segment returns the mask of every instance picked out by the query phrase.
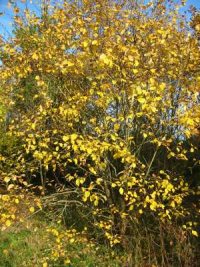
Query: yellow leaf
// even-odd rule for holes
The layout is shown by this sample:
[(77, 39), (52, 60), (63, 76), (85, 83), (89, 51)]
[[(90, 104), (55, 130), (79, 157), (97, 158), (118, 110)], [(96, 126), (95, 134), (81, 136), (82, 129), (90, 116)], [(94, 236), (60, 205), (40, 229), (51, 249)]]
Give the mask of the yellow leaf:
[(86, 41), (83, 42), (83, 47), (87, 47), (88, 46), (88, 42)]
[(19, 200), (17, 199), (15, 199), (15, 203), (18, 204), (19, 204)]
[(62, 138), (64, 142), (68, 141), (69, 140), (69, 136), (63, 136), (63, 138)]
[(70, 259), (66, 259), (64, 262), (66, 264), (67, 264), (71, 263)]
[(197, 231), (193, 230), (192, 231), (192, 235), (196, 236), (197, 238), (198, 236), (198, 235)]
[(88, 191), (86, 191), (85, 194), (86, 197), (89, 197), (90, 196), (90, 192)]
[(9, 251), (5, 249), (3, 250), (3, 254), (8, 255), (9, 253)]
[(35, 52), (32, 56), (32, 59), (38, 60), (39, 58), (37, 54)]
[(135, 66), (137, 67), (139, 65), (139, 61), (137, 59), (134, 63)]
[(10, 220), (6, 220), (5, 225), (8, 227), (12, 225), (10, 224), (12, 224)]
[(32, 214), (35, 210), (35, 208), (34, 207), (30, 207), (29, 210)]
[(77, 139), (78, 135), (76, 134), (72, 134), (71, 137), (71, 141), (73, 141)]
[(7, 188), (8, 191), (14, 188), (16, 186), (13, 184), (9, 184)]
[(157, 204), (155, 201), (152, 201), (150, 205), (150, 209), (154, 211), (156, 210)]
[(171, 207), (175, 208), (175, 202), (173, 200), (170, 204)]
[(101, 54), (99, 58), (101, 62), (102, 62), (106, 65), (112, 66), (112, 64), (113, 64), (111, 59), (106, 56), (108, 55), (102, 54)]
[(130, 55), (128, 57), (129, 61), (133, 61), (134, 59), (134, 57)]
[(147, 134), (145, 133), (143, 133), (143, 137), (146, 138), (147, 136)]
[(5, 177), (4, 180), (4, 182), (8, 183), (11, 179), (9, 177)]
[(142, 104), (144, 104), (146, 102), (145, 98), (140, 97), (139, 99), (138, 97), (138, 102)]
[(129, 209), (130, 211), (133, 210), (133, 205), (130, 205)]
[(124, 190), (125, 189), (121, 188), (120, 187), (119, 192), (122, 196), (124, 192)]
[(3, 195), (2, 198), (2, 200), (7, 202), (8, 200), (9, 202), (10, 198), (8, 195)]
[(97, 40), (93, 40), (92, 43), (92, 45), (97, 45), (98, 43), (98, 41)]
[(34, 131), (36, 127), (36, 124), (34, 123), (32, 123), (31, 127)]
[(74, 63), (66, 59), (66, 61), (65, 59), (62, 63), (63, 65), (67, 65), (69, 67), (74, 66)]
[(74, 237), (73, 239), (72, 237), (69, 241), (71, 242), (69, 243), (74, 243), (75, 241)]

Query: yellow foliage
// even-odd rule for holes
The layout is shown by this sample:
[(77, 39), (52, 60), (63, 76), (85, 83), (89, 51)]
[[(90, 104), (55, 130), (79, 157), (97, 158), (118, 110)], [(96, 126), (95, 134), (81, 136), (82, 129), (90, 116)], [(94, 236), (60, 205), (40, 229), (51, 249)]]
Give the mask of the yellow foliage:
[[(124, 220), (127, 224), (148, 214), (158, 217), (162, 220), (171, 220), (188, 215), (183, 201), (190, 193), (183, 175), (172, 163), (179, 165), (188, 161), (188, 150), (183, 143), (197, 131), (200, 122), (199, 91), (199, 79), (200, 51), (197, 37), (190, 34), (187, 23), (177, 11), (169, 11), (163, 2), (159, 0), (154, 12), (151, 3), (131, 6), (129, 1), (122, 1), (122, 5), (116, 1), (83, 1), (81, 8), (77, 1), (71, 1), (57, 6), (47, 15), (48, 19), (39, 23), (37, 17), (27, 15), (26, 20), (20, 20), (15, 36), (12, 40), (2, 41), (1, 48), (2, 65), (0, 69), (0, 100), (7, 109), (10, 116), (6, 134), (16, 139), (17, 149), (11, 153), (0, 155), (0, 178), (10, 192), (16, 186), (32, 187), (28, 182), (37, 180), (41, 185), (35, 188), (45, 194), (46, 184), (62, 184), (63, 188), (68, 187), (79, 196), (74, 201), (90, 207), (95, 217), (96, 227), (100, 228), (112, 245), (119, 243), (124, 233), (114, 233), (115, 226), (121, 228)], [(8, 227), (11, 221), (10, 217), (0, 215), (0, 220)], [(1, 195), (1, 201), (7, 205), (11, 196)], [(19, 206), (20, 202), (17, 197), (12, 201)], [(36, 210), (31, 204), (29, 210), (32, 214)], [(190, 148), (190, 152), (194, 152), (195, 148)], [(57, 232), (51, 231), (54, 235), (58, 236)], [(115, 225), (117, 218), (120, 225)]]

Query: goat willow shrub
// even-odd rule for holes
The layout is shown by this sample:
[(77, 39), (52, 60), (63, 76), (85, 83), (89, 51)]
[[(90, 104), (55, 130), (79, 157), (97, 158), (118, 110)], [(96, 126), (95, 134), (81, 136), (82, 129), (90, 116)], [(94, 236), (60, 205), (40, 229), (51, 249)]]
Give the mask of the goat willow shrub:
[[(76, 192), (76, 198), (90, 208), (95, 219), (95, 226), (102, 230), (112, 245), (120, 243), (122, 238), (129, 230), (132, 222), (153, 215), (164, 222), (187, 218), (191, 212), (184, 203), (186, 198), (194, 193), (189, 187), (180, 166), (188, 163), (188, 153), (192, 154), (198, 149), (193, 145), (185, 146), (185, 141), (198, 134), (197, 128), (200, 122), (199, 90), (200, 86), (200, 56), (198, 36), (179, 12), (179, 6), (168, 1), (150, 1), (147, 5), (132, 1), (86, 0), (84, 1), (64, 1), (52, 6), (45, 5), (42, 17), (28, 9), (20, 10), (14, 6), (14, 21), (15, 29), (13, 37), (7, 41), (1, 40), (1, 56), (0, 81), (2, 109), (8, 113), (9, 128), (6, 134), (18, 147), (9, 156), (2, 152), (0, 156), (0, 178), (8, 185), (19, 187), (18, 182), (27, 184), (39, 179), (44, 190), (49, 176), (54, 177), (58, 176), (65, 180), (65, 184)], [(198, 235), (193, 221), (184, 223), (184, 228), (189, 229), (194, 235)]]

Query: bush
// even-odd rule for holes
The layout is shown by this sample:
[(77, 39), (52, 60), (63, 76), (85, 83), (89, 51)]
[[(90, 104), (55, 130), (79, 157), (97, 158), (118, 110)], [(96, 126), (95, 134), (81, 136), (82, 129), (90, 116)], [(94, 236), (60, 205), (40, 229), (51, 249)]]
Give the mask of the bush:
[[(16, 177), (22, 177), (27, 182), (38, 186), (44, 195), (50, 193), (53, 187), (64, 189), (64, 193), (56, 193), (54, 204), (59, 206), (61, 202), (65, 210), (67, 203), (78, 204), (76, 221), (82, 211), (82, 221), (86, 215), (88, 224), (113, 246), (120, 244), (126, 249), (133, 235), (136, 224), (139, 230), (145, 220), (150, 230), (152, 221), (156, 223), (156, 227), (162, 227), (176, 222), (192, 235), (197, 236), (198, 204), (186, 201), (197, 192), (190, 188), (185, 176), (185, 170), (189, 158), (197, 159), (192, 155), (199, 148), (188, 141), (196, 135), (200, 119), (199, 96), (198, 90), (200, 85), (199, 72), (200, 55), (197, 35), (192, 33), (186, 18), (177, 13), (177, 5), (163, 1), (150, 2), (146, 4), (135, 4), (128, 1), (103, 1), (91, 1), (71, 2), (52, 7), (46, 4), (41, 17), (27, 10), (21, 17), (15, 7), (15, 37), (2, 44), (1, 52), (3, 65), (0, 70), (2, 78), (1, 85), (11, 118), (7, 134), (20, 141), (17, 154), (11, 155), (9, 163), (14, 173), (6, 166), (7, 172), (2, 172), (2, 180), (18, 185)], [(164, 265), (168, 263), (163, 258), (158, 260)], [(158, 228), (159, 236), (162, 231)], [(6, 162), (6, 156), (2, 160)]]

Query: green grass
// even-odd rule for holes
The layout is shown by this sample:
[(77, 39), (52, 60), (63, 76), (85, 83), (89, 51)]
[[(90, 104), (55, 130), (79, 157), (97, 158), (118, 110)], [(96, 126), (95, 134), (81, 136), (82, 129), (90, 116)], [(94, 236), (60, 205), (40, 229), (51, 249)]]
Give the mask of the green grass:
[(32, 266), (36, 266), (40, 251), (40, 243), (38, 247), (38, 241), (35, 237), (31, 236), (34, 234), (27, 230), (22, 230), (18, 232), (14, 232), (0, 233), (0, 266), (5, 267)]
[(94, 246), (93, 248), (89, 248), (85, 242), (77, 243), (66, 243), (64, 248), (67, 253), (70, 257), (71, 263), (69, 264), (64, 264), (62, 259), (51, 260), (50, 256), (51, 252), (51, 248), (55, 245), (55, 239), (45, 234), (44, 225), (38, 221), (36, 222), (37, 226), (33, 225), (28, 228), (15, 229), (11, 229), (6, 232), (0, 232), (0, 267), (37, 267), (42, 266), (42, 262), (44, 262), (45, 257), (49, 258), (48, 262), (48, 266), (57, 267), (114, 267), (118, 267), (122, 266), (120, 258), (113, 254), (110, 249), (105, 246)]
[[(81, 233), (75, 232), (74, 236), (70, 236), (63, 225), (52, 221), (42, 214), (28, 219), (22, 224), (18, 224), (18, 226), (12, 227), (6, 231), (0, 232), (0, 267), (43, 267), (43, 263), (47, 261), (49, 267), (123, 267), (127, 266), (132, 267), (139, 267), (152, 266), (173, 267), (190, 266), (191, 262), (193, 267), (199, 266), (196, 251), (198, 246), (196, 243), (192, 244), (188, 241), (179, 239), (178, 230), (174, 230), (177, 234), (177, 238), (173, 237), (173, 232), (165, 235), (163, 241), (166, 244), (164, 249), (159, 242), (159, 231), (155, 227), (155, 235), (145, 234), (142, 230), (134, 232), (134, 238), (131, 242), (132, 246), (129, 246), (129, 254), (116, 249), (112, 249), (105, 245), (99, 244), (93, 240), (89, 239), (87, 232)], [(163, 255), (167, 258), (167, 262), (162, 263), (162, 259)], [(61, 252), (58, 257), (53, 255), (55, 251)], [(70, 259), (70, 263), (64, 263), (66, 259)], [(52, 229), (58, 232), (57, 235), (53, 233)], [(170, 240), (174, 245), (169, 246)], [(61, 242), (57, 242), (57, 238), (60, 238)], [(70, 238), (75, 239), (72, 243)], [(150, 236), (155, 241), (150, 240)], [(57, 248), (61, 244), (61, 249)], [(162, 254), (162, 249), (166, 250)], [(50, 233), (46, 230), (51, 229)], [(64, 255), (62, 255), (63, 250)]]

